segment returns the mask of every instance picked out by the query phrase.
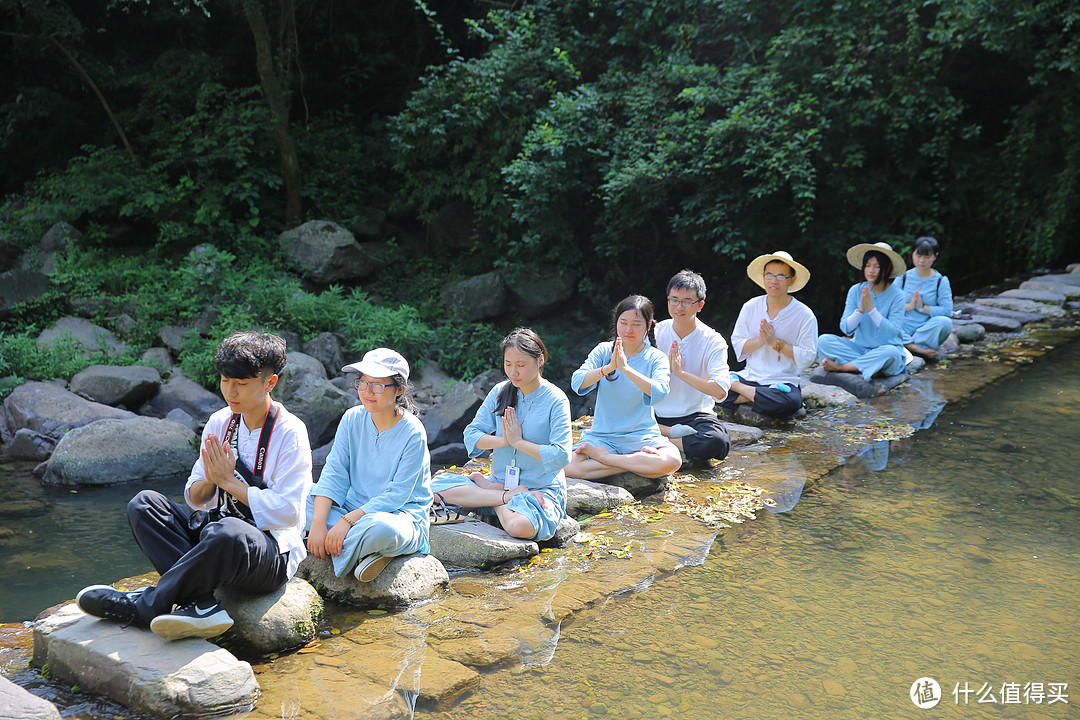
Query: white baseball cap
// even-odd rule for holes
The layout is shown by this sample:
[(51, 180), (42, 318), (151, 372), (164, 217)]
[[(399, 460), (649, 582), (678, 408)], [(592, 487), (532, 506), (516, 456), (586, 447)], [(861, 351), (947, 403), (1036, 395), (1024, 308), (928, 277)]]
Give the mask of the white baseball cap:
[(366, 353), (361, 361), (343, 367), (341, 372), (348, 373), (352, 372), (376, 378), (389, 377), (400, 375), (407, 381), (409, 377), (410, 369), (408, 363), (402, 355), (389, 348), (376, 348)]

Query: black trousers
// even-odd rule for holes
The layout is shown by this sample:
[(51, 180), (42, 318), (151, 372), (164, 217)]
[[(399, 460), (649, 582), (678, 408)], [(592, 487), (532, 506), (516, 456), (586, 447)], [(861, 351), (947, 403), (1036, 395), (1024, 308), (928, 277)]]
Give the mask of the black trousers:
[(716, 414), (711, 412), (699, 412), (685, 416), (673, 418), (656, 417), (658, 424), (670, 427), (679, 424), (690, 426), (696, 430), (696, 434), (682, 437), (683, 451), (687, 458), (694, 459), (704, 459), (713, 458), (719, 460), (723, 460), (730, 451), (730, 439), (727, 431), (723, 424)]
[[(773, 387), (742, 379), (742, 383), (755, 387), (755, 399), (750, 405), (751, 410), (760, 414), (781, 419), (787, 419), (794, 415), (803, 405), (803, 399), (799, 385), (790, 384), (790, 392), (786, 393)], [(720, 404), (724, 407), (736, 408), (740, 405), (735, 402), (739, 395), (731, 391), (726, 398)]]
[(257, 594), (273, 592), (287, 581), (287, 554), (280, 552), (277, 542), (272, 535), (239, 518), (230, 517), (208, 524), (197, 534), (188, 529), (188, 520), (193, 510), (172, 501), (157, 491), (143, 490), (127, 504), (127, 517), (136, 542), (161, 576), (158, 585), (145, 591), (136, 603), (137, 619), (147, 625), (154, 617), (171, 611), (174, 605), (183, 605), (211, 594), (218, 586), (232, 585)]

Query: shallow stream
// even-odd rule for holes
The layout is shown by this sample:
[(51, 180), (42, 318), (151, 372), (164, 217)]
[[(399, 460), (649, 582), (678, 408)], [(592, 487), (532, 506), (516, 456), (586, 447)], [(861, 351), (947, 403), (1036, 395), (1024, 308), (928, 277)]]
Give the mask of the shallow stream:
[[(1075, 466), (1080, 425), (1080, 341), (1071, 342), (997, 380), (970, 399), (961, 399), (963, 382), (946, 382), (942, 388), (927, 374), (895, 397), (871, 401), (887, 413), (924, 428), (911, 438), (873, 443), (822, 479), (775, 488), (789, 509), (722, 532), (709, 548), (706, 534), (700, 563), (583, 610), (543, 635), (535, 652), (510, 665), (484, 671), (480, 688), (449, 709), (416, 708), (416, 718), (853, 718), (965, 717), (1069, 718), (1080, 701), (1080, 616), (1080, 475)], [(26, 620), (45, 607), (69, 599), (82, 585), (144, 573), (150, 568), (133, 550), (121, 510), (132, 488), (80, 493), (39, 491), (28, 477), (11, 498), (23, 509), (0, 519), (11, 530), (0, 569), (0, 621)], [(341, 717), (315, 708), (320, 689), (302, 666), (332, 668), (332, 636), (313, 655), (282, 659), (257, 668), (264, 693), (253, 718)], [(119, 717), (116, 705), (46, 691), (72, 717), (99, 720)], [(937, 708), (921, 711), (908, 696), (914, 682), (927, 676), (939, 684)], [(401, 666), (425, 672), (423, 634), (437, 628), (417, 625), (414, 657)], [(797, 455), (769, 451), (759, 459), (791, 468), (787, 476), (799, 479)], [(416, 682), (403, 672), (393, 685), (407, 692)], [(753, 468), (758, 459), (743, 457), (725, 465)], [(401, 717), (401, 703), (375, 714)], [(342, 615), (333, 622), (350, 632)]]

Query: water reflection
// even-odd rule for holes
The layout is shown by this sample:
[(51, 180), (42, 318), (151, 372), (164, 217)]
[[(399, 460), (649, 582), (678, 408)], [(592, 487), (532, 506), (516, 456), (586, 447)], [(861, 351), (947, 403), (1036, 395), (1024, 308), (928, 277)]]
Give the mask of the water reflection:
[(755, 475), (754, 484), (764, 488), (767, 496), (774, 501), (776, 505), (766, 508), (773, 513), (781, 513), (791, 511), (800, 499), (807, 480), (807, 474), (795, 453), (773, 453), (768, 458), (769, 462), (773, 467), (773, 471), (763, 476), (760, 481)]

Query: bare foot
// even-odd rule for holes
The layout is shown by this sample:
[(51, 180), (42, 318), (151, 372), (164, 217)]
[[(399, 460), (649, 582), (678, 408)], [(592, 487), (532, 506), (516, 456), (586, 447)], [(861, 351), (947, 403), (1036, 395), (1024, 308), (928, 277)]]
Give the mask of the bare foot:
[(822, 368), (826, 371), (831, 372), (838, 372), (839, 366), (832, 360), (828, 358), (824, 358), (821, 363)]
[(939, 353), (938, 349), (922, 347), (912, 343), (910, 343), (904, 346), (914, 354), (929, 360), (934, 360), (938, 358)]
[(604, 455), (608, 454), (608, 450), (601, 446), (595, 446), (588, 443), (582, 443), (573, 451), (591, 459), (598, 459)]
[(469, 478), (474, 484), (483, 489), (502, 489), (503, 487), (502, 483), (498, 483), (491, 480), (483, 474), (478, 472), (473, 472), (468, 475)]

